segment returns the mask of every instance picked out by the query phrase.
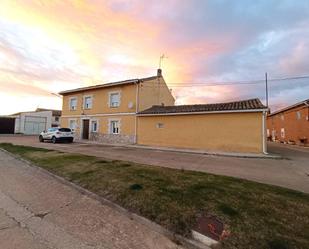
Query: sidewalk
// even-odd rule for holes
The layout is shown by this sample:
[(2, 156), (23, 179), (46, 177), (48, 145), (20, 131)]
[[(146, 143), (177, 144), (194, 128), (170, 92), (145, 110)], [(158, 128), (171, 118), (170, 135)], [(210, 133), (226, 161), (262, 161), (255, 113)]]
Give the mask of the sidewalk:
[(166, 147), (152, 146), (133, 144), (126, 144), (128, 145), (120, 144), (110, 144), (99, 142), (87, 140), (76, 140), (76, 143), (98, 145), (111, 146), (129, 148), (145, 149), (152, 150), (164, 151), (173, 152), (187, 153), (194, 154), (210, 155), (214, 156), (233, 157), (243, 158), (247, 158), (278, 159), (282, 159), (282, 155), (273, 154), (243, 153), (232, 152), (212, 151), (193, 149), (188, 149), (172, 148)]
[(100, 249), (153, 249), (157, 248), (172, 249), (182, 249), (180, 247), (161, 234), (113, 209), (107, 205), (103, 205), (98, 201), (82, 194), (73, 188), (60, 182), (49, 175), (25, 164), (0, 151), (0, 248), (21, 249)]

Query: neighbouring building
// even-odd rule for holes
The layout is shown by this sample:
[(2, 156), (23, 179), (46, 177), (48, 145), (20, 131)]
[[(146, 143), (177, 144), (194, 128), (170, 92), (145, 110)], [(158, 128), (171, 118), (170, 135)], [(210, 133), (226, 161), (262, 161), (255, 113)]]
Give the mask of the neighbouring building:
[(56, 127), (60, 126), (60, 122), (61, 112), (60, 110), (54, 110), (48, 109), (38, 108), (34, 111), (26, 112), (22, 112), (11, 115), (11, 117), (15, 117), (15, 126), (14, 131), (16, 134), (35, 135), (36, 135), (45, 130), (51, 127)]
[(267, 135), (269, 140), (281, 142), (286, 143), (308, 145), (309, 143), (309, 99), (306, 100), (279, 110), (269, 114), (267, 118)]
[(15, 123), (15, 119), (14, 117), (6, 116), (0, 116), (0, 134), (14, 134)]
[(63, 97), (63, 102), (61, 126), (74, 128), (76, 139), (88, 139), (104, 143), (117, 144), (138, 144), (152, 146), (162, 146), (167, 147), (222, 151), (239, 152), (266, 153), (266, 113), (268, 109), (257, 99), (217, 104), (174, 106), (175, 100), (159, 69), (157, 75), (152, 77), (115, 82), (86, 87), (60, 92)]

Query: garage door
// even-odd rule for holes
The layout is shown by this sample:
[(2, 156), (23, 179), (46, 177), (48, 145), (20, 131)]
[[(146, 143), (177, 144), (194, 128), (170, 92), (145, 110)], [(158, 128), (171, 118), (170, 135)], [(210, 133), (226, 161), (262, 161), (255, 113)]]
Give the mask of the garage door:
[(24, 134), (34, 135), (38, 134), (44, 130), (46, 130), (47, 118), (45, 117), (26, 116), (25, 116), (25, 121), (24, 126), (25, 124), (24, 130)]

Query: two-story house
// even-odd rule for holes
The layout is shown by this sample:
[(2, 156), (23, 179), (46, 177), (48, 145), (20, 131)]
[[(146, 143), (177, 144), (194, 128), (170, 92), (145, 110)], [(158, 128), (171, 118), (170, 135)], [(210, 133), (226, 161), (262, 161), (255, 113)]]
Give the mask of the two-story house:
[(105, 143), (120, 143), (131, 144), (136, 143), (137, 129), (138, 123), (136, 114), (154, 105), (174, 105), (175, 100), (165, 82), (159, 69), (156, 76), (145, 78), (128, 80), (86, 87), (60, 92), (63, 97), (63, 104), (61, 122), (62, 126), (74, 129), (76, 138), (81, 139), (88, 139), (98, 141)]
[(253, 99), (221, 103), (174, 106), (175, 101), (163, 78), (160, 68), (156, 76), (145, 78), (128, 80), (81, 88), (60, 92), (63, 96), (63, 106), (60, 126), (74, 128), (77, 139), (88, 139), (110, 144), (137, 144), (145, 146), (204, 150), (236, 152), (267, 153), (266, 142), (265, 117), (268, 110), (259, 99)]

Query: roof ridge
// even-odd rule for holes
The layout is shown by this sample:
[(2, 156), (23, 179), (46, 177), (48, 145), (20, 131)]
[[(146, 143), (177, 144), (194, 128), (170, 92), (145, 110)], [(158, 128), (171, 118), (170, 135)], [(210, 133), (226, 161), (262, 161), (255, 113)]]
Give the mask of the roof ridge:
[(129, 83), (138, 83), (139, 81), (143, 81), (157, 78), (162, 77), (163, 79), (163, 76), (159, 76), (158, 75), (154, 76), (140, 78), (136, 78), (124, 80), (111, 82), (108, 82), (100, 84), (83, 87), (81, 87), (69, 90), (65, 90), (58, 93), (60, 94), (64, 94), (67, 93), (81, 91), (86, 90), (90, 89), (89, 90), (98, 88), (102, 87), (106, 87), (115, 85), (119, 85)]
[(230, 102), (220, 103), (203, 104), (185, 105), (165, 106), (159, 105), (155, 105), (143, 111), (139, 112), (139, 114), (165, 114), (182, 113), (205, 112), (214, 112), (235, 111), (258, 110), (265, 110), (267, 109), (257, 97), (252, 99), (242, 100)]
[(260, 99), (256, 98), (251, 98), (253, 99), (248, 99), (236, 101), (222, 102), (213, 103), (197, 104), (181, 105), (172, 105), (174, 106), (168, 105), (169, 106), (163, 105), (165, 106), (161, 105), (154, 105), (152, 106), (167, 107), (173, 107), (178, 106), (176, 107), (191, 106), (197, 106), (214, 105), (221, 105), (225, 104), (240, 103), (252, 101), (258, 101), (258, 103), (262, 105), (262, 101), (261, 103)]

